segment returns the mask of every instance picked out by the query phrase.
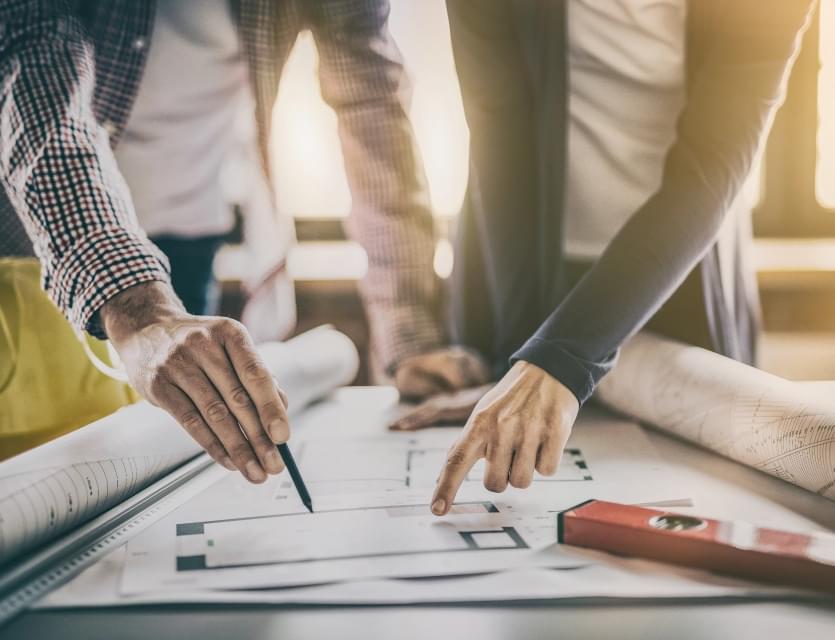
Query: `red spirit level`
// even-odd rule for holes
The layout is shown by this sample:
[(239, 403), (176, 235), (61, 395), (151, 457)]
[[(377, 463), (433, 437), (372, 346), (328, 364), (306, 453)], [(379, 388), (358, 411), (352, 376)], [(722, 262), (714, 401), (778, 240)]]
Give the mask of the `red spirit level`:
[(590, 500), (558, 514), (558, 540), (562, 543), (605, 551), (621, 555), (638, 557), (767, 582), (793, 585), (835, 594), (835, 536), (824, 534), (801, 534), (757, 527), (746, 522), (722, 521), (597, 500)]

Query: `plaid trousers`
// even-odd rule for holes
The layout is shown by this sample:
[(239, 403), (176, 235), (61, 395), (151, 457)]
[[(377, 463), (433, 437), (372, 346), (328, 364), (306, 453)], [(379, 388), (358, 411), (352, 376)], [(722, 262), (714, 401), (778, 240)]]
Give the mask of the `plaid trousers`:
[[(96, 311), (111, 297), (136, 283), (169, 280), (167, 261), (138, 226), (128, 190), (111, 153), (124, 129), (142, 77), (144, 63), (152, 36), (155, 0), (0, 0), (0, 254), (27, 251), (18, 218), (41, 262), (45, 290), (74, 326), (103, 338)], [(440, 285), (433, 272), (434, 232), (423, 170), (407, 114), (409, 87), (398, 50), (387, 28), (388, 0), (232, 0), (253, 91), (260, 153), (264, 171), (269, 172), (268, 144), (271, 116), (283, 67), (300, 30), (311, 29), (320, 57), (319, 73), (323, 97), (336, 112), (352, 203), (348, 232), (365, 247), (369, 260), (369, 271), (361, 286), (378, 355), (389, 369), (404, 357), (439, 346), (444, 341), (439, 316)]]

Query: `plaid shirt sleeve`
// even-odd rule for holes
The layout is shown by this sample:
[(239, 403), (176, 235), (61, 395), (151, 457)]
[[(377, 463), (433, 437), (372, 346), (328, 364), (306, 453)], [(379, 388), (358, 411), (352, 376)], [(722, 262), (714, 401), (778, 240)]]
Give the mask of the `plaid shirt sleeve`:
[(330, 0), (307, 5), (319, 55), (319, 74), (323, 97), (337, 114), (346, 170), (352, 196), (352, 211), (348, 230), (364, 247), (368, 256), (368, 274), (360, 286), (370, 322), (374, 349), (389, 374), (404, 358), (442, 346), (445, 340), (440, 319), (440, 283), (433, 270), (435, 237), (424, 173), (407, 112), (409, 87), (399, 51), (388, 30), (389, 2), (381, 0)]
[(95, 74), (93, 48), (69, 3), (56, 0), (0, 0), (0, 182), (24, 223), (41, 263), (44, 289), (77, 329), (85, 329), (102, 338), (103, 331), (94, 319), (100, 306), (118, 292), (141, 282), (169, 279), (167, 261), (138, 227), (127, 187), (117, 168), (106, 131), (97, 123), (91, 108)]

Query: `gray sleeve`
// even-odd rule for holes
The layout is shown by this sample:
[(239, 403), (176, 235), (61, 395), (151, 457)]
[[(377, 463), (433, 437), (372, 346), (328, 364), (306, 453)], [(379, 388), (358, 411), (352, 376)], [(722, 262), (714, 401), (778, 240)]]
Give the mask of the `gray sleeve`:
[(569, 387), (582, 403), (589, 397), (600, 379), (611, 368), (620, 345), (643, 326), (677, 288), (715, 240), (727, 210), (744, 184), (784, 92), (785, 82), (816, 4), (815, 0), (736, 0), (717, 4), (717, 12), (703, 60), (691, 81), (689, 98), (678, 124), (677, 139), (666, 158), (662, 186), (630, 219), (606, 249), (601, 258), (513, 357), (536, 364)]

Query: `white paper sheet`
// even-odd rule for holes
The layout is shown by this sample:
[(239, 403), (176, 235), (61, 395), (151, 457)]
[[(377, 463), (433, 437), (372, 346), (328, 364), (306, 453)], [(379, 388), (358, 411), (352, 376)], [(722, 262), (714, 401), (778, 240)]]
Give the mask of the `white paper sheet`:
[(767, 586), (723, 578), (697, 571), (680, 569), (639, 560), (620, 559), (580, 550), (566, 551), (576, 557), (577, 565), (551, 569), (520, 569), (475, 575), (446, 577), (441, 579), (385, 579), (357, 580), (295, 588), (247, 590), (180, 590), (127, 595), (120, 593), (119, 586), (127, 548), (121, 547), (73, 581), (38, 603), (37, 608), (100, 607), (175, 603), (258, 604), (380, 605), (493, 602), (498, 603), (584, 598), (654, 599), (752, 597), (779, 597), (806, 595), (798, 590)]
[[(316, 514), (307, 514), (290, 484), (282, 475), (255, 489), (241, 479), (217, 470), (218, 482), (129, 542), (121, 590), (126, 595), (188, 589), (244, 589), (299, 585), (382, 577), (440, 576), (527, 567), (574, 567), (578, 561), (556, 544), (556, 512), (593, 497), (632, 503), (675, 498), (669, 474), (641, 429), (632, 423), (607, 421), (578, 428), (566, 449), (563, 471), (552, 478), (538, 477), (526, 491), (511, 490), (499, 497), (484, 490), (479, 473), (472, 473), (461, 489), (452, 515), (438, 519), (430, 513), (428, 503), (437, 473), (457, 430), (436, 429), (410, 434), (358, 429), (350, 437), (311, 431), (295, 441), (296, 456), (314, 500)], [(327, 424), (326, 410), (318, 415), (319, 424)]]
[[(390, 604), (461, 602), (500, 602), (569, 598), (693, 598), (797, 595), (795, 592), (728, 580), (696, 572), (568, 548), (562, 549), (564, 565), (556, 569), (515, 569), (487, 574), (431, 579), (360, 579), (313, 586), (278, 589), (177, 589), (125, 594), (120, 591), (125, 565), (125, 546), (40, 602), (43, 607), (98, 606), (167, 603)], [(647, 446), (645, 432), (624, 421), (595, 410), (582, 412), (570, 445), (581, 449), (589, 472), (601, 488), (620, 480), (635, 487), (636, 502), (710, 516), (750, 518), (800, 531), (815, 529), (815, 524), (758, 495), (740, 490), (731, 479), (722, 479), (721, 466), (700, 471), (689, 466), (682, 446), (654, 435), (668, 455), (677, 451), (672, 472), (668, 472), (666, 460), (659, 461), (653, 446)], [(309, 440), (332, 439), (337, 449), (349, 442), (385, 437), (386, 414), (396, 402), (396, 393), (389, 388), (354, 388), (337, 391), (331, 399), (313, 406), (295, 420), (294, 448)], [(274, 512), (300, 511), (300, 503), (281, 477), (266, 485), (254, 487), (221, 470), (197, 478), (181, 491), (189, 496), (170, 524), (191, 521), (202, 513), (214, 513), (216, 518), (234, 518), (251, 512), (251, 501), (270, 505)], [(321, 500), (350, 497), (326, 484), (328, 473), (317, 474), (303, 462), (304, 450), (297, 456), (309, 485), (316, 474), (314, 497)], [(583, 482), (551, 483), (548, 500), (556, 504), (564, 492), (582, 491)], [(359, 499), (391, 500), (391, 493), (404, 492), (402, 486), (388, 484), (390, 490), (381, 492), (369, 485)], [(697, 488), (707, 491), (693, 509), (686, 499), (674, 499), (665, 505), (661, 502), (669, 497), (682, 498)], [(455, 429), (425, 435), (421, 442), (428, 445), (436, 437), (439, 447), (455, 434)], [(381, 461), (374, 473), (403, 469)], [(426, 488), (419, 487), (414, 498), (425, 503)], [(519, 492), (513, 490), (500, 498), (516, 502)], [(391, 434), (407, 444), (412, 434)], [(693, 449), (693, 459), (704, 459), (708, 454)], [(578, 502), (590, 495), (583, 494), (570, 497)], [(392, 482), (388, 474), (382, 481)]]
[(616, 368), (602, 381), (596, 396), (614, 410), (694, 442), (732, 459), (797, 485), (835, 501), (835, 396), (822, 385), (812, 386), (786, 380), (703, 349), (685, 345), (648, 333), (639, 333), (622, 348)]

